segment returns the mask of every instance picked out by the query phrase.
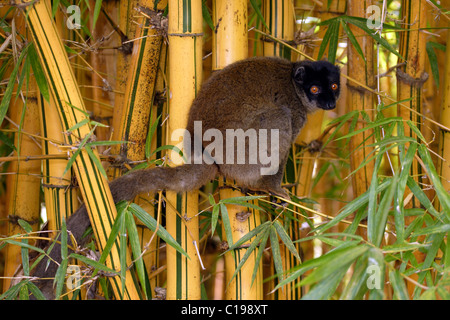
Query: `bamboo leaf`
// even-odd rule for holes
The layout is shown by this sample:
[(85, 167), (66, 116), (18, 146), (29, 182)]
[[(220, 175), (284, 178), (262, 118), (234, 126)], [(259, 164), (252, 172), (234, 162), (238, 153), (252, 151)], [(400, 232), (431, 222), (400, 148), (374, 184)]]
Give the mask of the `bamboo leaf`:
[[(263, 239), (267, 240), (267, 236), (268, 238), (270, 231), (268, 227), (264, 232), (259, 233), (254, 241), (251, 243), (249, 247), (245, 249), (245, 253), (243, 257), (240, 259), (239, 263), (234, 272), (228, 284), (229, 285), (239, 272), (244, 264), (245, 264), (250, 256), (257, 247), (261, 244)], [(262, 249), (264, 248), (260, 248), (260, 250)], [(255, 271), (254, 269), (254, 273), (255, 275)], [(235, 250), (236, 248), (232, 249)]]
[(383, 252), (386, 253), (393, 253), (409, 251), (414, 250), (421, 248), (427, 247), (429, 246), (428, 244), (416, 243), (408, 243), (405, 242), (396, 244), (390, 245), (388, 245), (382, 248)]
[[(316, 232), (321, 232), (321, 233), (337, 224), (351, 214), (357, 211), (362, 207), (368, 203), (370, 195), (368, 190), (363, 194), (358, 197), (347, 204), (335, 218), (329, 222), (315, 229)], [(387, 179), (377, 186), (376, 193), (379, 193), (383, 191), (390, 185), (390, 181)]]
[(110, 274), (117, 274), (117, 271), (114, 270), (101, 263), (100, 262), (75, 253), (71, 253), (69, 256), (69, 258), (73, 258), (78, 260), (94, 268)]
[(426, 51), (428, 56), (431, 69), (434, 80), (436, 84), (436, 85), (438, 89), (440, 85), (439, 68), (437, 57), (436, 53), (434, 49), (438, 49), (444, 51), (446, 51), (446, 47), (436, 42), (429, 41), (426, 45)]
[(233, 246), (233, 242), (231, 225), (228, 213), (227, 207), (222, 203), (220, 205), (220, 209), (221, 213), (222, 221), (225, 232), (226, 237), (228, 245), (229, 249), (230, 248)]
[(273, 224), (275, 229), (277, 232), (280, 238), (291, 253), (300, 261), (301, 261), (301, 259), (291, 239), (291, 238), (278, 220), (276, 220)]
[(271, 227), (270, 226), (271, 222), (270, 221), (266, 221), (265, 223), (259, 225), (255, 228), (250, 231), (229, 247), (228, 251), (234, 250), (241, 246), (252, 238), (256, 236), (262, 232), (266, 232), (266, 229)]
[(161, 117), (161, 115), (159, 115), (149, 128), (147, 136), (145, 148), (145, 152), (146, 158), (150, 158), (153, 153), (151, 153), (151, 148), (153, 137), (159, 123), (159, 121)]
[(125, 220), (127, 232), (129, 236), (130, 244), (135, 262), (136, 270), (141, 286), (146, 298), (147, 298), (146, 282), (145, 275), (145, 269), (141, 250), (140, 241), (138, 234), (138, 232), (135, 221), (131, 212), (127, 211), (125, 213)]
[(409, 300), (408, 296), (408, 292), (405, 284), (398, 270), (394, 270), (389, 273), (390, 284), (391, 283), (394, 293), (394, 298), (398, 300)]
[(96, 156), (90, 146), (90, 144), (86, 144), (85, 146), (85, 150), (86, 150), (90, 158), (98, 169), (101, 174), (107, 179), (108, 177), (106, 172), (98, 157), (99, 156)]
[(280, 281), (284, 280), (283, 279), (283, 267), (280, 250), (277, 233), (277, 229), (276, 229), (273, 224), (269, 229), (271, 247), (272, 251), (272, 255), (274, 263), (276, 273)]
[(216, 226), (218, 219), (220, 208), (220, 206), (218, 205), (217, 205), (213, 206), (213, 207), (211, 219), (211, 237), (215, 235), (214, 234)]
[(369, 247), (365, 245), (360, 245), (362, 246), (347, 248), (341, 252), (333, 251), (327, 255), (333, 256), (328, 258), (328, 263), (323, 263), (316, 269), (307, 276), (307, 277), (300, 281), (300, 285), (305, 285), (315, 283), (331, 275), (336, 272), (342, 267), (346, 266), (349, 267), (351, 263), (355, 261), (358, 257), (367, 251)]
[(14, 88), (14, 84), (16, 80), (20, 65), (28, 50), (29, 46), (28, 44), (22, 51), (13, 70), (12, 71), (5, 91), (4, 92), (3, 97), (0, 104), (0, 125), (1, 125), (8, 110)]
[(365, 63), (366, 64), (367, 62), (363, 52), (360, 46), (353, 33), (345, 21), (341, 20), (341, 24), (351, 43), (358, 53), (362, 59)]
[(96, 23), (98, 18), (99, 17), (102, 5), (102, 0), (96, 0), (94, 8), (93, 21), (92, 30), (96, 29), (95, 28)]
[[(387, 219), (394, 195), (397, 187), (398, 181), (398, 176), (394, 176), (391, 180), (391, 184), (382, 198), (378, 209), (373, 219), (368, 219), (368, 238), (375, 246), (379, 247), (384, 236)], [(369, 221), (373, 224), (371, 226)]]
[(316, 267), (327, 264), (331, 264), (337, 256), (344, 255), (347, 251), (356, 247), (360, 243), (355, 241), (350, 241), (345, 243), (340, 247), (333, 250), (324, 255), (314, 259), (306, 261), (297, 267), (292, 272), (289, 276), (282, 281), (275, 287), (273, 291), (277, 290), (283, 286), (297, 279), (304, 273)]
[(270, 29), (267, 25), (264, 18), (263, 14), (261, 12), (260, 8), (255, 0), (250, 0), (251, 5), (253, 8), (258, 17), (261, 21), (267, 30), (271, 30)]
[(424, 164), (429, 177), (433, 185), (440, 202), (446, 214), (448, 219), (450, 219), (450, 196), (449, 194), (442, 184), (440, 177), (437, 173), (432, 160), (426, 146), (421, 144), (418, 149), (419, 153)]
[(215, 29), (215, 27), (212, 19), (211, 16), (209, 9), (206, 3), (206, 0), (203, 0), (202, 3), (202, 15), (204, 20), (208, 25), (211, 29), (213, 32)]
[(122, 293), (123, 297), (125, 293), (126, 271), (128, 267), (127, 264), (126, 254), (127, 248), (127, 244), (128, 236), (126, 226), (125, 219), (127, 212), (127, 206), (120, 218), (115, 221), (119, 223), (119, 256), (120, 270), (120, 274)]
[(33, 283), (32, 282), (28, 282), (27, 285), (29, 290), (33, 295), (35, 299), (40, 300), (46, 300), (45, 296), (43, 294), (39, 288)]
[(37, 84), (40, 92), (46, 101), (49, 102), (50, 100), (50, 95), (48, 86), (46, 78), (34, 45), (31, 45), (28, 51), (28, 55), (27, 59), (29, 59), (34, 75)]
[[(155, 231), (158, 225), (157, 221), (138, 205), (134, 203), (130, 203), (129, 208), (130, 212), (149, 228), (150, 230)], [(176, 241), (167, 231), (163, 226), (159, 225), (158, 229), (155, 233), (169, 245), (185, 256), (189, 259), (191, 259), (184, 250)]]
[(56, 272), (54, 282), (54, 286), (56, 283), (55, 294), (55, 300), (59, 300), (63, 290), (65, 282), (65, 276), (67, 272), (67, 268), (68, 262), (67, 258), (62, 260)]
[(388, 41), (379, 35), (376, 31), (371, 29), (367, 27), (367, 19), (362, 18), (358, 18), (347, 16), (342, 16), (341, 19), (342, 19), (348, 23), (351, 23), (363, 30), (377, 42), (386, 49), (401, 59), (403, 59), (403, 57), (390, 45)]

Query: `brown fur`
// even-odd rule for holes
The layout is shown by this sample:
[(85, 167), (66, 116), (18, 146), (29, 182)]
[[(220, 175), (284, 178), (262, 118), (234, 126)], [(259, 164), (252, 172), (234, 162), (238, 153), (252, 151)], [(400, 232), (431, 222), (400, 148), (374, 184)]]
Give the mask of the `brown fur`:
[[(214, 128), (222, 132), (225, 140), (225, 129), (269, 129), (279, 129), (279, 168), (275, 175), (261, 175), (260, 170), (264, 165), (260, 163), (254, 164), (186, 164), (175, 168), (162, 167), (131, 172), (111, 182), (110, 187), (115, 202), (123, 200), (129, 201), (139, 194), (161, 190), (169, 190), (181, 192), (197, 189), (212, 179), (218, 174), (235, 181), (241, 186), (248, 189), (263, 191), (282, 196), (287, 197), (286, 191), (281, 188), (281, 181), (290, 148), (305, 122), (307, 113), (316, 109), (316, 105), (310, 103), (303, 92), (301, 86), (293, 81), (293, 73), (304, 62), (294, 63), (278, 58), (251, 58), (233, 64), (214, 74), (204, 84), (190, 110), (187, 129), (193, 137), (194, 129), (194, 121), (202, 121), (203, 131)], [(84, 204), (67, 222), (67, 227), (78, 241), (89, 225), (89, 218)], [(34, 270), (34, 277), (53, 277), (58, 266), (51, 262), (48, 267), (46, 258)], [(49, 298), (53, 297), (52, 281), (40, 281), (39, 285), (44, 294)], [(56, 244), (51, 255), (54, 260), (60, 261), (60, 247)], [(204, 142), (203, 147), (207, 146), (208, 142)]]

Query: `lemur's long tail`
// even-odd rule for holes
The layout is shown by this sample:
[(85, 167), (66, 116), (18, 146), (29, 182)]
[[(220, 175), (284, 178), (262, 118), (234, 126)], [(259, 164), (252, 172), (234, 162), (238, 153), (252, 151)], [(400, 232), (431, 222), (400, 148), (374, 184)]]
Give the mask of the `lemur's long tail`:
[[(187, 164), (177, 167), (159, 167), (131, 172), (114, 180), (110, 183), (110, 187), (115, 203), (125, 200), (129, 201), (135, 198), (138, 194), (155, 192), (161, 190), (169, 190), (179, 192), (191, 191), (199, 188), (214, 178), (218, 171), (217, 165), (195, 164)], [(49, 280), (38, 280), (36, 283), (44, 295), (48, 299), (54, 299), (53, 279), (57, 271), (58, 265), (55, 261), (61, 263), (61, 247), (57, 242), (50, 253), (51, 259), (45, 258), (34, 268), (33, 276), (42, 279), (51, 279)], [(90, 221), (88, 213), (84, 204), (66, 221), (67, 228), (79, 244), (83, 243), (82, 236), (90, 225)]]

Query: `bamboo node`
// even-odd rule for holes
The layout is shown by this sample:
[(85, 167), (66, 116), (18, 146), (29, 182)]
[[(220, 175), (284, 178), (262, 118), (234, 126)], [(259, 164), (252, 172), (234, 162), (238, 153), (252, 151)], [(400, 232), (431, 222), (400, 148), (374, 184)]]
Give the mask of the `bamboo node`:
[(237, 212), (236, 215), (236, 219), (240, 222), (245, 222), (249, 217), (252, 213), (253, 212), (248, 211), (245, 211), (241, 212)]
[(162, 36), (166, 36), (168, 31), (168, 20), (167, 16), (164, 16), (162, 11), (155, 11), (147, 7), (140, 5), (134, 9), (148, 19), (149, 24), (151, 25), (151, 29), (154, 29), (158, 31)]
[(420, 87), (422, 87), (424, 83), (428, 80), (429, 76), (429, 74), (428, 73), (424, 71), (420, 77), (421, 78), (414, 78), (400, 69), (397, 69), (397, 80), (407, 84), (411, 86)]
[(322, 141), (318, 140), (312, 140), (307, 146), (307, 148), (311, 154), (317, 153), (321, 151), (322, 149), (323, 144)]
[(29, 220), (24, 219), (24, 218), (17, 215), (8, 215), (8, 219), (9, 223), (16, 225), (19, 225), (18, 221), (21, 220), (25, 221), (26, 222), (31, 225), (38, 224), (40, 222), (39, 219)]

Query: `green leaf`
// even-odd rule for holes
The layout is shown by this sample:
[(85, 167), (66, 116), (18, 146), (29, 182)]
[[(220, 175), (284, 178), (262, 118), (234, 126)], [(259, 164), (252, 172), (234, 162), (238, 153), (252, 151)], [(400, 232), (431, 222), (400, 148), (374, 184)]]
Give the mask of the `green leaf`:
[(231, 225), (228, 213), (227, 207), (222, 203), (220, 203), (220, 208), (223, 226), (225, 231), (226, 238), (228, 245), (229, 249), (230, 248), (233, 246), (233, 242)]
[(126, 215), (128, 211), (126, 207), (118, 222), (120, 223), (119, 230), (119, 255), (120, 271), (120, 275), (122, 291), (122, 296), (126, 295), (125, 294), (125, 290), (126, 272), (128, 268), (127, 263), (127, 242), (128, 238), (125, 220)]
[(69, 258), (74, 258), (86, 264), (87, 265), (91, 266), (96, 269), (112, 274), (117, 274), (117, 271), (116, 271), (97, 261), (75, 253), (71, 253), (69, 256)]
[[(270, 232), (270, 227), (264, 230), (264, 232), (259, 233), (254, 241), (253, 240), (249, 247), (245, 249), (245, 253), (244, 255), (240, 260), (228, 284), (229, 285), (239, 272), (242, 267), (247, 261), (250, 256), (257, 247), (260, 246), (260, 249), (257, 258), (261, 259), (260, 255), (264, 249), (266, 243)], [(255, 278), (259, 264), (255, 263), (255, 267), (253, 271), (252, 279), (252, 283)]]
[(271, 221), (266, 221), (266, 222), (259, 225), (250, 231), (229, 247), (228, 251), (234, 250), (243, 245), (243, 244), (259, 234), (264, 231), (264, 232), (269, 228), (270, 228)]
[(329, 25), (327, 30), (322, 41), (322, 43), (319, 49), (318, 60), (322, 59), (323, 55), (328, 44), (329, 44), (328, 55), (328, 61), (331, 63), (335, 63), (337, 47), (338, 47), (339, 32), (340, 26), (340, 22), (339, 20), (335, 20)]
[(446, 47), (443, 45), (436, 42), (434, 42), (429, 41), (426, 45), (426, 51), (428, 55), (429, 60), (432, 74), (437, 87), (438, 89), (440, 85), (439, 69), (439, 66), (436, 53), (434, 49), (438, 49), (444, 51), (446, 51)]
[(388, 41), (379, 35), (376, 31), (371, 29), (367, 27), (367, 19), (347, 16), (345, 16), (339, 17), (348, 23), (351, 23), (364, 31), (383, 47), (403, 60), (403, 57), (390, 45)]
[(398, 270), (394, 270), (389, 273), (390, 284), (391, 283), (394, 293), (394, 298), (398, 300), (409, 300), (409, 297), (407, 289), (405, 284)]
[(450, 196), (449, 194), (442, 184), (441, 180), (434, 166), (433, 162), (429, 153), (425, 145), (420, 145), (418, 149), (422, 160), (424, 164), (429, 177), (433, 185), (440, 202), (446, 214), (448, 219), (450, 219)]
[(273, 224), (274, 227), (278, 234), (280, 238), (291, 253), (300, 261), (301, 261), (301, 259), (290, 237), (286, 231), (278, 220), (276, 220)]
[(300, 281), (300, 285), (305, 285), (315, 283), (333, 274), (338, 271), (341, 267), (348, 266), (369, 249), (369, 247), (365, 245), (360, 246), (347, 248), (342, 251), (332, 251), (324, 256), (324, 257), (328, 255), (327, 259), (328, 261), (327, 263), (323, 263), (307, 276), (307, 277)]
[(353, 33), (345, 21), (341, 20), (341, 24), (351, 43), (356, 50), (357, 52), (365, 63), (366, 64), (367, 63), (363, 52), (360, 46)]
[(26, 221), (22, 219), (20, 219), (19, 218), (18, 223), (25, 231), (25, 232), (30, 233), (33, 231), (32, 226)]
[(211, 219), (211, 236), (214, 236), (214, 234), (216, 226), (218, 219), (220, 208), (220, 206), (218, 205), (214, 205), (213, 207)]
[(127, 231), (129, 236), (130, 244), (135, 262), (136, 269), (139, 280), (142, 287), (142, 290), (147, 298), (146, 293), (147, 295), (146, 287), (145, 270), (141, 249), (140, 241), (138, 235), (138, 231), (132, 213), (126, 210), (125, 215), (125, 220)]
[[(135, 216), (151, 230), (155, 231), (158, 225), (157, 221), (138, 205), (132, 202), (129, 206), (129, 210)], [(166, 230), (163, 226), (159, 225), (158, 229), (156, 232), (157, 235), (167, 243), (165, 244), (172, 246), (176, 250), (185, 256), (189, 259), (191, 258), (188, 255), (180, 245)]]
[[(334, 226), (351, 214), (357, 211), (368, 203), (370, 196), (369, 190), (355, 199), (348, 203), (334, 219), (327, 223), (322, 225), (315, 229), (316, 232), (320, 232), (322, 233), (326, 230)], [(377, 186), (376, 193), (383, 192), (391, 183), (389, 179), (387, 179)]]
[(28, 54), (27, 59), (30, 59), (31, 66), (40, 92), (45, 100), (48, 102), (50, 101), (50, 96), (48, 84), (46, 78), (34, 45), (31, 45), (28, 51)]
[(2, 101), (1, 99), (0, 108), (0, 125), (1, 125), (8, 110), (9, 105), (10, 103), (14, 88), (14, 86), (20, 66), (24, 57), (25, 57), (27, 52), (30, 45), (27, 45), (22, 51), (15, 66), (10, 75), (10, 77), (5, 91), (4, 92)]
[(96, 29), (95, 28), (96, 23), (100, 13), (102, 5), (102, 0), (96, 0), (94, 8), (93, 21), (92, 30)]
[(423, 248), (429, 246), (428, 244), (416, 243), (410, 243), (405, 242), (396, 244), (390, 245), (388, 245), (382, 248), (383, 252), (386, 253), (393, 253), (409, 251), (414, 250), (421, 248)]
[(277, 275), (280, 281), (284, 280), (283, 279), (283, 267), (281, 255), (280, 250), (277, 233), (277, 229), (276, 229), (273, 224), (270, 228), (270, 240), (272, 252), (273, 262), (274, 260), (275, 270)]
[(266, 29), (266, 30), (270, 30), (270, 29), (267, 25), (264, 18), (263, 14), (261, 12), (260, 8), (255, 0), (250, 0), (251, 5), (253, 8), (255, 12), (259, 18), (262, 22)]
[[(151, 151), (152, 142), (154, 134), (158, 126), (161, 115), (159, 115), (149, 128), (146, 141), (145, 150), (145, 154), (147, 159), (151, 157), (152, 154)], [(151, 114), (150, 117), (152, 116)]]
[(355, 247), (360, 243), (355, 241), (350, 241), (345, 243), (341, 246), (331, 251), (324, 255), (314, 259), (306, 261), (300, 265), (294, 268), (294, 269), (290, 275), (276, 286), (273, 291), (277, 290), (283, 286), (297, 279), (304, 273), (316, 267), (326, 264), (330, 264), (336, 256), (345, 253)]
[(398, 176), (394, 176), (391, 180), (391, 184), (386, 192), (383, 196), (380, 202), (379, 207), (373, 219), (368, 219), (368, 238), (375, 246), (379, 247), (384, 236), (386, 224), (391, 205), (395, 194), (398, 182)]
[(59, 300), (63, 290), (65, 282), (65, 277), (67, 272), (68, 260), (67, 258), (62, 260), (59, 266), (55, 275), (54, 284), (56, 284), (55, 295), (55, 300)]
[(208, 25), (211, 29), (213, 32), (215, 29), (215, 27), (212, 19), (211, 16), (208, 6), (206, 4), (206, 0), (203, 0), (202, 3), (202, 15), (204, 20)]
[(90, 146), (90, 144), (86, 144), (85, 146), (85, 150), (86, 150), (91, 160), (92, 160), (99, 171), (105, 178), (108, 178), (105, 170), (98, 157), (99, 156), (96, 156)]

